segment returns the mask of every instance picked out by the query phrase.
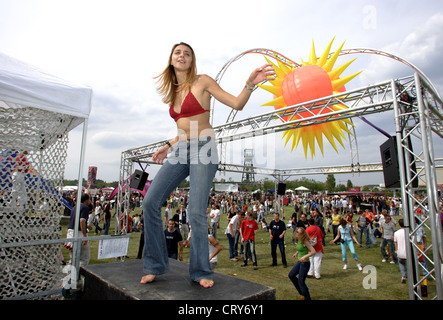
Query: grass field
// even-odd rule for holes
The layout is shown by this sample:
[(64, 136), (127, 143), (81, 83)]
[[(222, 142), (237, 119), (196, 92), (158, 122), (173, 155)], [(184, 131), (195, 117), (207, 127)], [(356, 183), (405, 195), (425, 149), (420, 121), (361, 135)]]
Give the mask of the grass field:
[[(332, 231), (326, 235), (326, 245), (324, 249), (321, 271), (321, 279), (308, 278), (306, 282), (313, 300), (405, 300), (409, 299), (408, 287), (407, 283), (402, 283), (398, 265), (388, 263), (383, 263), (379, 247), (380, 241), (367, 250), (364, 246), (356, 249), (359, 259), (363, 267), (363, 272), (358, 270), (348, 250), (348, 270), (343, 270), (340, 245), (328, 244), (332, 237)], [(218, 254), (218, 264), (214, 271), (276, 288), (276, 299), (281, 300), (299, 300), (300, 296), (287, 275), (296, 262), (292, 257), (295, 252), (295, 245), (291, 243), (292, 229), (287, 232), (285, 236), (286, 257), (288, 262), (288, 267), (284, 268), (281, 264), (280, 252), (277, 248), (278, 266), (270, 267), (271, 261), (269, 234), (261, 229), (256, 233), (256, 249), (258, 265), (258, 270), (253, 270), (252, 265), (247, 267), (240, 267), (242, 260), (235, 262), (229, 260), (229, 247), (227, 238), (224, 232), (227, 225), (226, 215), (222, 215), (220, 221), (220, 228), (217, 233), (218, 240), (224, 249)], [(141, 232), (133, 232), (130, 239), (127, 260), (135, 260), (138, 251)], [(97, 260), (98, 241), (91, 241), (91, 264), (115, 262), (114, 259)], [(435, 296), (434, 282), (430, 280), (428, 288), (429, 296)], [(293, 212), (291, 208), (285, 206), (286, 223)], [(184, 262), (189, 262), (189, 248), (185, 248), (183, 256)], [(62, 248), (65, 261), (69, 260), (68, 250)], [(67, 218), (63, 221), (63, 238), (66, 234)], [(265, 217), (268, 223), (274, 218), (269, 215)], [(114, 226), (113, 221), (109, 232), (113, 234)], [(141, 208), (136, 208), (135, 212), (141, 213)], [(143, 273), (140, 269), (140, 278)]]

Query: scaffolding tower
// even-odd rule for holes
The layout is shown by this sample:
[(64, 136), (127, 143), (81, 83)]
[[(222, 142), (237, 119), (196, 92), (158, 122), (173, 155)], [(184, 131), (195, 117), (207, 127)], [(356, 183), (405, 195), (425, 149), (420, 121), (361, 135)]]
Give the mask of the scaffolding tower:
[(242, 176), (242, 184), (248, 184), (255, 183), (255, 177), (253, 161), (254, 153), (254, 149), (244, 149), (244, 160)]

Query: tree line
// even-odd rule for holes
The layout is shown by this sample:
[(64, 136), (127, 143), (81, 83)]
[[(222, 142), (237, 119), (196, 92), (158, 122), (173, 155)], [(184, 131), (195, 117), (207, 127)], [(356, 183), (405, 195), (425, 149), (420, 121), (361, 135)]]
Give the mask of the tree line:
[[(347, 180), (347, 184), (337, 184), (333, 174), (328, 174), (325, 182), (303, 177), (299, 179), (285, 181), (286, 185), (286, 189), (290, 189), (294, 190), (298, 187), (303, 186), (309, 189), (309, 191), (315, 193), (321, 191), (338, 192), (347, 191), (354, 186), (351, 180)], [(240, 190), (244, 190), (253, 191), (259, 188), (264, 191), (275, 188), (275, 180), (267, 177), (262, 180), (260, 180), (252, 184), (245, 184), (239, 183)], [(96, 188), (99, 189), (106, 187), (114, 188), (118, 186), (119, 182), (117, 181), (111, 182), (107, 182), (100, 179), (96, 179)], [(64, 180), (64, 186), (78, 186), (78, 180)], [(373, 186), (363, 186), (361, 191), (379, 191), (377, 187)], [(221, 177), (220, 181), (214, 178), (214, 183), (223, 182), (237, 183), (230, 178), (227, 180)], [(185, 188), (189, 187), (189, 180), (185, 179), (179, 186), (179, 188)], [(82, 187), (86, 187), (87, 181), (83, 179)]]
[[(118, 186), (119, 182), (117, 181), (111, 182), (107, 182), (100, 179), (96, 179), (96, 184), (95, 182), (96, 189), (101, 189), (107, 187), (114, 188)], [(78, 184), (78, 179), (74, 180), (64, 180), (63, 186), (77, 186)], [(86, 187), (87, 183), (87, 182), (84, 178), (81, 186)]]

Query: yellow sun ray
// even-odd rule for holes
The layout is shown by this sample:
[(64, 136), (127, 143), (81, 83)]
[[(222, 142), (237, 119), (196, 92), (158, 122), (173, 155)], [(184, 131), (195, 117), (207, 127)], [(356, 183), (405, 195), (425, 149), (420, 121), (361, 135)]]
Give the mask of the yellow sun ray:
[(307, 154), (308, 140), (310, 137), (308, 135), (308, 131), (307, 133), (306, 126), (305, 128), (297, 129), (302, 131), (303, 136), (301, 140), (302, 140), (303, 149), (306, 157)]
[(275, 70), (276, 76), (278, 78), (284, 78), (286, 75), (286, 73), (279, 67), (272, 62), (266, 57), (264, 58), (266, 59), (268, 63), (272, 64), (272, 66)]
[[(269, 80), (268, 82), (272, 84), (274, 86), (280, 86), (280, 88), (283, 83), (283, 79), (275, 78), (275, 80)], [(260, 86), (259, 84), (258, 86)]]
[(280, 96), (264, 104), (261, 105), (263, 106), (275, 106), (286, 107), (286, 105), (283, 96)]
[(282, 137), (283, 139), (286, 134), (285, 145), (286, 146), (290, 139), (293, 135), (294, 134), (294, 130), (286, 130), (284, 133), (283, 137)]
[(334, 91), (339, 89), (342, 87), (351, 80), (362, 72), (363, 71), (359, 71), (359, 72), (353, 74), (339, 79), (333, 80), (331, 81), (332, 85), (332, 87)]
[(343, 121), (337, 121), (337, 122), (341, 129), (351, 135), (352, 135), (352, 132), (351, 132)]
[(321, 130), (317, 130), (318, 127), (313, 126), (314, 128), (315, 137), (317, 141), (317, 143), (323, 156), (324, 156), (323, 141), (322, 136), (322, 132)]
[(338, 154), (338, 151), (335, 142), (333, 138), (332, 131), (330, 123), (325, 123), (323, 127), (323, 133), (331, 145)]
[(281, 86), (274, 86), (264, 85), (258, 84), (258, 86), (267, 91), (271, 93), (276, 96), (281, 96), (282, 94), (282, 90)]
[[(276, 58), (277, 63), (274, 63), (265, 57), (266, 61), (272, 65), (276, 73), (276, 79), (269, 81), (270, 85), (257, 85), (261, 88), (271, 93), (274, 98), (270, 101), (266, 102), (261, 106), (272, 106), (277, 109), (305, 102), (309, 100), (317, 99), (327, 95), (338, 94), (344, 89), (344, 85), (356, 77), (362, 71), (340, 78), (341, 75), (355, 59), (351, 60), (334, 69), (335, 64), (343, 47), (345, 42), (343, 42), (335, 52), (330, 56), (331, 47), (335, 38), (333, 38), (323, 51), (320, 57), (317, 57), (315, 49), (314, 41), (312, 41), (311, 48), (308, 61), (302, 61), (302, 65), (296, 68), (289, 67)], [(302, 140), (303, 149), (306, 158), (309, 150), (312, 158), (315, 154), (315, 144), (317, 143), (322, 154), (324, 157), (323, 134), (337, 153), (338, 153), (336, 142), (337, 140), (344, 149), (343, 139), (346, 141), (345, 133), (353, 135), (348, 126), (354, 126), (350, 119), (343, 119), (297, 128), (285, 130), (282, 136), (285, 147), (292, 138), (291, 152), (298, 147), (300, 140)], [(348, 107), (342, 104), (337, 104), (323, 110), (322, 113), (326, 116), (328, 112), (346, 110)], [(299, 112), (297, 118), (309, 120), (312, 115), (317, 115), (319, 110)], [(302, 68), (318, 68), (310, 72), (298, 72)], [(289, 121), (290, 116), (282, 116), (282, 122)], [(285, 92), (285, 90), (296, 90), (297, 94)], [(303, 90), (310, 90), (311, 94), (303, 95)], [(287, 81), (294, 81), (294, 83), (284, 83)], [(327, 90), (331, 90), (332, 86), (332, 91), (326, 94)], [(302, 100), (305, 96), (310, 98)], [(311, 83), (315, 83), (314, 88)], [(325, 76), (321, 75), (323, 71)], [(312, 77), (308, 79), (305, 77)]]
[(293, 71), (294, 69), (286, 65), (279, 60), (277, 60), (279, 67), (285, 75), (286, 75)]
[(309, 126), (305, 128), (306, 130), (306, 134), (308, 142), (309, 147), (310, 149), (311, 157), (312, 159), (315, 154), (315, 127), (313, 126)]
[(326, 72), (330, 72), (332, 69), (341, 51), (342, 47), (343, 47), (345, 42), (343, 42), (341, 46), (339, 48), (328, 60), (323, 66), (323, 68)]
[(330, 80), (334, 80), (338, 78), (341, 74), (344, 70), (345, 71), (348, 66), (358, 58), (355, 58), (351, 60), (333, 70), (329, 72), (328, 73)]
[(332, 43), (333, 42), (335, 37), (334, 37), (323, 52), (320, 58), (318, 59), (317, 64), (319, 66), (324, 68), (325, 63), (328, 61), (328, 57)]
[(309, 60), (309, 64), (311, 65), (315, 65), (317, 62), (317, 57), (315, 51), (314, 40), (312, 40), (311, 50)]
[(346, 140), (345, 136), (341, 130), (339, 129), (341, 129), (337, 123), (338, 122), (334, 121), (329, 123), (332, 125), (330, 126), (332, 130), (331, 131), (333, 135), (336, 139), (342, 146), (344, 149), (344, 145), (341, 138), (343, 137), (344, 140)]
[(294, 131), (294, 135), (292, 147), (291, 152), (294, 148), (296, 149), (298, 145), (301, 138), (301, 136), (303, 131), (299, 129), (295, 129), (291, 130)]

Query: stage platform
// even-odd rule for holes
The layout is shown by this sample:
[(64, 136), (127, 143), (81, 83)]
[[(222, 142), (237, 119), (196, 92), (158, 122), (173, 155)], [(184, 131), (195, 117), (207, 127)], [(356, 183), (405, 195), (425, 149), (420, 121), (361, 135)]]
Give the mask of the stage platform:
[(140, 279), (143, 275), (142, 261), (140, 260), (93, 265), (81, 268), (81, 275), (85, 277), (84, 292), (78, 295), (78, 299), (85, 300), (232, 300), (275, 300), (275, 289), (270, 287), (214, 272), (213, 278), (215, 285), (208, 289), (203, 288), (189, 278), (188, 264), (170, 258), (170, 268), (168, 272), (156, 278), (154, 282), (147, 284), (139, 284)]

